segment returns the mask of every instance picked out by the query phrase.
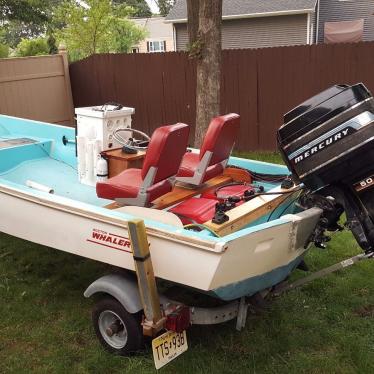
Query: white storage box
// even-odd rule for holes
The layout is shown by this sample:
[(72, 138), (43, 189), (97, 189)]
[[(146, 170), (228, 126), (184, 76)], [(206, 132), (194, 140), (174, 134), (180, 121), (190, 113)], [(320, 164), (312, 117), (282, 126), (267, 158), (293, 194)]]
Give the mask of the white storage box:
[[(75, 111), (77, 118), (77, 126), (78, 136), (83, 136), (90, 140), (102, 140), (103, 151), (108, 149), (121, 147), (122, 146), (113, 139), (113, 132), (120, 128), (131, 128), (131, 115), (135, 112), (135, 108), (123, 107), (120, 109), (115, 109), (115, 105), (102, 105), (104, 106), (99, 106), (76, 108)], [(129, 138), (132, 133), (129, 132)]]
[[(117, 129), (124, 128), (131, 128), (131, 115), (135, 112), (135, 108), (125, 107), (119, 107), (116, 105), (107, 104), (102, 106), (83, 107), (75, 109), (77, 120), (77, 137), (78, 165), (79, 179), (81, 183), (93, 186), (96, 184), (96, 164), (101, 151), (117, 148), (123, 146), (114, 139), (113, 134)], [(122, 138), (131, 137), (131, 131), (122, 135)]]

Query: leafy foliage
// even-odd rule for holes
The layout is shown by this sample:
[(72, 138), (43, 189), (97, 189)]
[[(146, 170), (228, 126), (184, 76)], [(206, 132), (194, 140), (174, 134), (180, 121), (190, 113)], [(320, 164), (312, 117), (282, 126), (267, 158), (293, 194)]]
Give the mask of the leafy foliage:
[(110, 46), (112, 50), (109, 51), (126, 53), (130, 51), (132, 47), (140, 41), (145, 38), (145, 31), (135, 25), (132, 21), (125, 19), (116, 19), (112, 26), (113, 31)]
[(5, 32), (4, 31), (0, 29), (0, 58), (5, 58), (9, 56), (9, 47), (6, 43), (4, 37), (5, 36)]
[(86, 0), (87, 7), (83, 6), (67, 1), (62, 4), (57, 12), (57, 17), (61, 23), (65, 25), (63, 29), (56, 32), (57, 39), (65, 43), (69, 52), (71, 60), (83, 58), (95, 53), (124, 52), (128, 52), (132, 45), (136, 44), (145, 37), (145, 32), (125, 17), (133, 13), (133, 9), (125, 4), (121, 4), (117, 6), (113, 6), (109, 0)]
[(9, 56), (9, 46), (5, 44), (1, 43), (0, 44), (0, 58), (5, 58)]
[(117, 5), (118, 4), (122, 4), (133, 8), (133, 12), (132, 16), (139, 17), (151, 17), (152, 13), (146, 1), (144, 0), (113, 0), (113, 3)]
[(171, 9), (174, 5), (176, 1), (177, 0), (155, 0), (157, 4), (161, 15), (163, 16), (167, 16)]
[(44, 33), (44, 25), (32, 24), (28, 24), (18, 20), (12, 20), (2, 27), (5, 33), (4, 38), (7, 44), (13, 48), (15, 48), (19, 44), (22, 39), (29, 39), (37, 37)]
[(5, 38), (7, 44), (14, 48), (18, 45), (21, 40), (26, 38), (28, 39), (38, 37), (44, 34), (51, 24), (54, 10), (63, 0), (0, 0), (0, 20), (2, 25), (1, 29), (6, 32)]
[(16, 55), (19, 57), (33, 56), (40, 55), (48, 55), (50, 50), (46, 39), (44, 38), (37, 38), (33, 39), (22, 39), (18, 46), (17, 45)]
[(56, 40), (53, 34), (50, 34), (47, 39), (47, 43), (49, 50), (49, 54), (56, 54), (58, 53), (58, 49), (56, 44)]
[(48, 6), (49, 1), (45, 0), (0, 0), (0, 10), (1, 20), (7, 20), (11, 21), (16, 20), (21, 22), (28, 23), (40, 24), (48, 21), (48, 16), (46, 10)]

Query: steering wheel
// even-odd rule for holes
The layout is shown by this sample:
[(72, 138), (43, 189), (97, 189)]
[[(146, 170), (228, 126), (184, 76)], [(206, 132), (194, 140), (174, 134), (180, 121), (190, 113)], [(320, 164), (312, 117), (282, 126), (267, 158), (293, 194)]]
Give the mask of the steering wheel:
[[(148, 135), (141, 131), (135, 129), (129, 128), (121, 128), (116, 130), (113, 134), (113, 138), (119, 143), (123, 146), (131, 150), (138, 151), (138, 150), (143, 151), (145, 151), (148, 147), (150, 141), (150, 137)], [(131, 132), (132, 136), (128, 138), (124, 138), (122, 135), (123, 132)], [(135, 139), (132, 134), (138, 135), (142, 138), (140, 139)]]

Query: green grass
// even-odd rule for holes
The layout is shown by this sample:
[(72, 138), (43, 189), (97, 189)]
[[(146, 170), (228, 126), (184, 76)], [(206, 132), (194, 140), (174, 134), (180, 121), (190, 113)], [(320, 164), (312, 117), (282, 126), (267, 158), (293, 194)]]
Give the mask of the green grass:
[[(166, 373), (374, 373), (374, 261), (367, 261), (309, 284), (301, 289), (290, 292), (272, 301), (265, 312), (249, 315), (246, 328), (240, 333), (235, 331), (235, 322), (230, 322), (223, 325), (203, 327), (193, 326), (188, 332), (189, 351), (161, 370)], [(90, 320), (92, 301), (84, 299), (82, 295), (87, 285), (109, 270), (107, 266), (2, 234), (0, 235), (0, 373), (154, 373), (152, 354), (149, 348), (144, 355), (127, 358), (113, 356), (103, 351), (94, 335)], [(308, 256), (307, 261), (313, 271), (360, 252), (350, 232), (335, 234), (328, 251), (313, 250)], [(266, 156), (256, 154), (257, 158), (280, 161), (274, 153)]]
[(234, 152), (234, 156), (245, 158), (254, 159), (266, 162), (272, 163), (283, 164), (283, 162), (279, 153), (277, 152), (269, 152), (271, 151), (265, 152), (246, 152), (240, 151), (238, 152)]

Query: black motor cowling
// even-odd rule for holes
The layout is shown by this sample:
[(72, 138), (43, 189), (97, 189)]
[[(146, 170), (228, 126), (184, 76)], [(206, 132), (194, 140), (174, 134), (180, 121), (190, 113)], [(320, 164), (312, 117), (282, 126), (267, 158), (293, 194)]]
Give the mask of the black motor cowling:
[(367, 252), (374, 250), (374, 99), (366, 87), (362, 83), (351, 86), (345, 85), (336, 85), (311, 98), (289, 112), (284, 117), (284, 124), (278, 131), (278, 146), (286, 163), (291, 171), (295, 182), (303, 183), (309, 193), (334, 200), (338, 210), (346, 212), (348, 226), (353, 233), (360, 246)]

